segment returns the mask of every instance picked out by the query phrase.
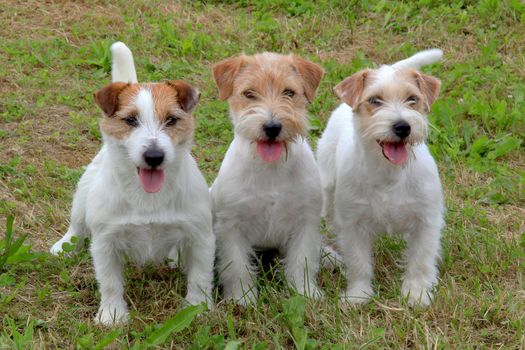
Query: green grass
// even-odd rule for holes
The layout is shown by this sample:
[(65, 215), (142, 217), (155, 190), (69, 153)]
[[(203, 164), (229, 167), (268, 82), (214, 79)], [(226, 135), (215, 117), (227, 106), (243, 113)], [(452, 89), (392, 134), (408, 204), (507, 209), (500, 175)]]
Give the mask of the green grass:
[[(8, 228), (0, 243), (0, 348), (131, 348), (252, 349), (297, 348), (301, 349), (390, 348), (525, 348), (525, 285), (524, 276), (525, 244), (525, 69), (525, 4), (518, 0), (445, 1), (303, 0), (174, 2), (162, 1), (72, 2), (2, 1), (0, 25), (0, 226)], [(131, 310), (131, 324), (112, 331), (95, 325), (92, 320), (98, 308), (98, 293), (89, 255), (85, 250), (76, 256), (52, 257), (46, 251), (67, 229), (71, 196), (83, 169), (100, 147), (99, 113), (91, 94), (110, 80), (109, 45), (117, 39), (127, 43), (134, 52), (140, 82), (175, 78), (184, 79), (201, 89), (202, 98), (196, 110), (197, 124), (193, 153), (209, 184), (214, 179), (232, 135), (226, 103), (220, 101), (209, 68), (215, 62), (242, 51), (248, 53), (263, 51), (294, 52), (323, 65), (326, 73), (310, 110), (313, 146), (338, 102), (331, 92), (334, 85), (361, 68), (392, 62), (427, 47), (440, 47), (446, 52), (444, 61), (424, 69), (443, 80), (442, 92), (429, 117), (432, 124), (429, 144), (441, 170), (448, 208), (443, 238), (443, 256), (435, 302), (429, 309), (410, 309), (399, 296), (403, 243), (396, 239), (382, 239), (377, 243), (375, 287), (378, 294), (372, 303), (358, 308), (338, 304), (337, 294), (345, 282), (340, 272), (322, 270), (319, 277), (327, 298), (316, 302), (299, 297), (284, 287), (279, 274), (261, 279), (258, 306), (245, 309), (221, 301), (219, 289), (216, 293), (218, 305), (212, 312), (180, 309), (186, 286), (181, 272), (163, 266), (140, 269), (128, 264), (126, 294)], [(15, 216), (14, 235), (7, 217)]]

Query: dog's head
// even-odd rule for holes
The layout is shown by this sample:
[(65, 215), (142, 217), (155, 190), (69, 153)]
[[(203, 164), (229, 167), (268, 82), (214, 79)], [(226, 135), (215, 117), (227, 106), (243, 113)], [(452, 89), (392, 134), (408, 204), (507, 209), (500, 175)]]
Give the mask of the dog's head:
[(178, 155), (186, 149), (191, 142), (194, 128), (194, 118), (191, 114), (199, 98), (199, 91), (182, 81), (175, 80), (162, 83), (130, 84), (118, 82), (107, 85), (94, 94), (95, 101), (105, 113), (100, 125), (101, 130), (107, 143), (114, 145), (120, 154), (120, 159), (132, 163), (133, 169), (137, 168), (137, 174), (143, 189), (147, 192), (152, 193), (160, 191), (164, 180), (164, 171), (174, 164)]
[(391, 66), (383, 66), (375, 70), (363, 70), (345, 79), (334, 88), (336, 95), (353, 109), (357, 128), (361, 137), (372, 142), (369, 144), (376, 144), (377, 151), (382, 151), (384, 157), (392, 163), (398, 165), (404, 164), (408, 159), (408, 152), (411, 146), (425, 141), (428, 130), (427, 115), (431, 106), (438, 97), (440, 86), (440, 80), (412, 69), (397, 69)]
[(309, 61), (293, 55), (283, 55), (268, 52), (251, 56), (243, 55), (227, 59), (213, 66), (213, 73), (222, 100), (228, 99), (230, 106), (230, 111), (236, 134), (256, 144), (256, 151), (264, 161), (271, 162), (278, 160), (281, 156), (282, 150), (287, 144), (307, 135), (308, 123), (306, 112), (307, 105), (313, 100), (317, 88), (324, 73), (321, 67)]

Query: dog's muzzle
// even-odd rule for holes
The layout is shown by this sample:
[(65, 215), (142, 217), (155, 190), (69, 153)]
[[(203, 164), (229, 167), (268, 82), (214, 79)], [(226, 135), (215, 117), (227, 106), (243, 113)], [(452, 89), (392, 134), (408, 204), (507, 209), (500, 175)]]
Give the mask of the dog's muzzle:
[(273, 120), (269, 122), (264, 124), (263, 126), (263, 130), (268, 139), (273, 141), (274, 140), (278, 137), (281, 132), (282, 128), (282, 124), (280, 122)]
[(156, 149), (150, 149), (145, 152), (144, 152), (143, 156), (145, 163), (153, 168), (160, 166), (163, 163), (165, 156), (164, 152)]

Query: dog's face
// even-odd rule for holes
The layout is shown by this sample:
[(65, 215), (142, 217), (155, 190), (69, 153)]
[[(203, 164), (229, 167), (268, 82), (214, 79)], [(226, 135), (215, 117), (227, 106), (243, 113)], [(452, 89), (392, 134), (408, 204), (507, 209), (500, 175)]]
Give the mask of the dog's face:
[(361, 71), (347, 78), (334, 88), (335, 93), (346, 103), (351, 106), (354, 112), (356, 126), (361, 136), (366, 139), (377, 142), (377, 152), (381, 151), (386, 159), (395, 165), (403, 165), (408, 159), (408, 152), (411, 146), (425, 141), (428, 130), (427, 115), (433, 102), (437, 99), (440, 87), (440, 81), (434, 77), (426, 75), (412, 69), (397, 70), (389, 66), (383, 66), (376, 70), (367, 70)]
[(100, 124), (101, 131), (110, 144), (115, 144), (120, 153), (121, 159), (131, 162), (137, 173), (129, 176), (137, 176), (144, 190), (149, 193), (159, 192), (164, 181), (164, 172), (175, 160), (181, 149), (191, 142), (194, 128), (194, 118), (191, 113), (199, 98), (199, 92), (183, 81), (171, 81), (163, 83), (132, 84), (120, 83), (111, 83), (94, 94), (95, 100), (105, 114)]
[(316, 90), (323, 75), (323, 70), (320, 66), (296, 56), (271, 53), (264, 53), (251, 56), (240, 56), (227, 59), (213, 66), (213, 75), (218, 86), (221, 100), (229, 99), (230, 111), (236, 134), (252, 142), (257, 144), (256, 151), (265, 162), (273, 162), (279, 159), (287, 144), (307, 135), (308, 123), (306, 112), (307, 105), (314, 99)]

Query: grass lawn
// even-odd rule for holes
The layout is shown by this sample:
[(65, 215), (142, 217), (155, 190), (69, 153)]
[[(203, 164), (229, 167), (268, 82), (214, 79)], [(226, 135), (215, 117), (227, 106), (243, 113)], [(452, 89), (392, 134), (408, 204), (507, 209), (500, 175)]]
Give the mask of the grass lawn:
[[(0, 0), (0, 225), (4, 234), (0, 235), (0, 348), (36, 349), (43, 348), (145, 348), (240, 349), (467, 348), (525, 349), (525, 61), (525, 3), (519, 0), (443, 1), (308, 0), (234, 1), (74, 1)], [(427, 309), (410, 309), (399, 296), (403, 243), (397, 239), (382, 239), (377, 243), (375, 288), (379, 294), (370, 304), (359, 307), (339, 305), (337, 297), (345, 282), (341, 272), (322, 270), (319, 279), (327, 297), (320, 301), (305, 300), (283, 287), (279, 277), (262, 279), (258, 306), (245, 309), (223, 302), (217, 290), (218, 307), (208, 313), (196, 308), (180, 311), (186, 286), (180, 271), (152, 265), (141, 270), (128, 264), (126, 294), (132, 316), (128, 326), (112, 330), (97, 326), (92, 321), (98, 308), (98, 292), (89, 254), (85, 250), (78, 255), (53, 257), (46, 251), (67, 230), (71, 197), (83, 169), (100, 147), (99, 113), (91, 94), (110, 80), (109, 45), (118, 39), (126, 43), (134, 53), (140, 82), (175, 78), (184, 79), (201, 89), (202, 97), (196, 109), (197, 125), (193, 153), (209, 184), (215, 177), (232, 135), (225, 102), (220, 101), (210, 70), (213, 63), (240, 52), (253, 53), (263, 51), (294, 52), (322, 65), (327, 71), (310, 110), (313, 146), (338, 102), (331, 87), (361, 68), (396, 61), (427, 47), (439, 47), (445, 51), (444, 61), (423, 70), (442, 79), (442, 93), (432, 109), (429, 145), (439, 164), (448, 207), (442, 241), (443, 255), (435, 303)], [(8, 247), (10, 215), (14, 216), (14, 238), (27, 236), (23, 245)]]

